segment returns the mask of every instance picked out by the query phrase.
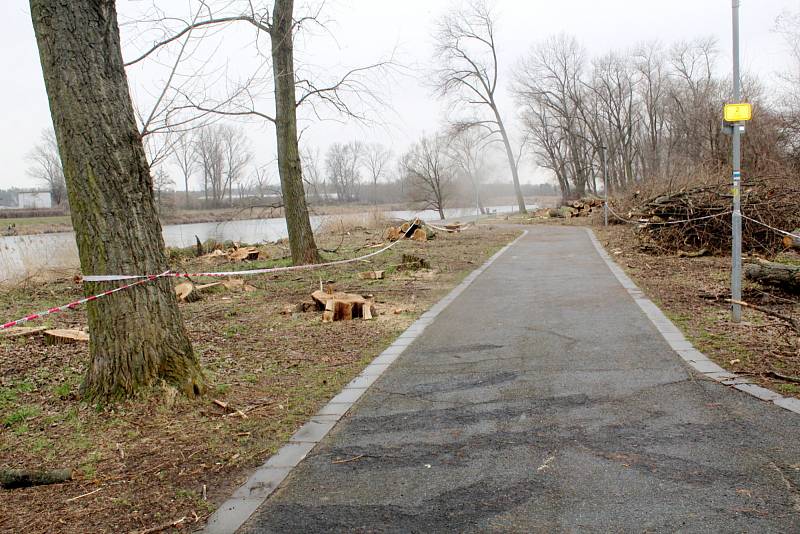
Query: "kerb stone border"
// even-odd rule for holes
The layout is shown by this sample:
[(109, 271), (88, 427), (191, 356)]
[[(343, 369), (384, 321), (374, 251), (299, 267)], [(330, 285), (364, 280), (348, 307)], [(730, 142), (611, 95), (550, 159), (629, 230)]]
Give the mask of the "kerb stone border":
[(482, 265), (473, 271), (446, 296), (424, 313), (387, 348), (291, 437), (288, 442), (255, 471), (240, 488), (210, 516), (203, 533), (208, 534), (231, 534), (237, 531), (279, 486), (294, 467), (298, 465), (328, 433), (376, 380), (380, 377), (414, 340), (424, 332), (425, 328), (493, 263), (519, 240), (529, 233), (526, 229), (522, 234), (499, 250)]
[(763, 401), (773, 403), (778, 406), (795, 413), (800, 414), (800, 399), (786, 397), (767, 389), (752, 383), (749, 379), (726, 370), (721, 367), (695, 348), (683, 335), (680, 331), (651, 300), (644, 296), (644, 294), (619, 266), (611, 258), (590, 228), (585, 228), (597, 252), (623, 287), (652, 322), (673, 350), (690, 366), (705, 377), (753, 396)]

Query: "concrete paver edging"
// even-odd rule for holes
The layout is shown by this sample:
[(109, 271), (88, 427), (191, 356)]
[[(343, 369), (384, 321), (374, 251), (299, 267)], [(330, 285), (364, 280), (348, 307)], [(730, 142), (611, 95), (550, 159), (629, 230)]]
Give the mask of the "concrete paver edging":
[(244, 524), (256, 510), (278, 487), (288, 475), (330, 431), (363, 394), (446, 307), (450, 305), (468, 286), (506, 251), (527, 234), (527, 229), (522, 234), (498, 251), (482, 265), (473, 271), (447, 295), (428, 310), (375, 359), (290, 438), (288, 442), (255, 471), (241, 487), (211, 515), (203, 532), (207, 534), (232, 534)]
[(784, 409), (800, 414), (800, 400), (784, 396), (750, 382), (746, 377), (740, 376), (724, 369), (712, 361), (700, 351), (696, 350), (680, 331), (664, 314), (636, 285), (612, 259), (601, 244), (591, 229), (587, 228), (587, 232), (596, 250), (614, 275), (631, 297), (655, 326), (670, 346), (687, 364), (706, 377), (751, 395), (765, 402), (771, 402)]

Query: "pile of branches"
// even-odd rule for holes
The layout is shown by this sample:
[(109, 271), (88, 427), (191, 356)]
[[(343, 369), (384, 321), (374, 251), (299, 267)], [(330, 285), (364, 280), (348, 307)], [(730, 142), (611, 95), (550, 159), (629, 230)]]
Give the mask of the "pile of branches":
[[(637, 222), (637, 233), (644, 249), (664, 253), (701, 251), (714, 254), (730, 254), (732, 238), (731, 217), (733, 196), (730, 183), (717, 183), (665, 193), (649, 199), (628, 213), (628, 218)], [(800, 187), (789, 178), (754, 179), (741, 184), (741, 201), (743, 214), (773, 227), (789, 231), (800, 226)], [(743, 251), (771, 257), (784, 250), (782, 235), (764, 226), (743, 218), (742, 223)]]

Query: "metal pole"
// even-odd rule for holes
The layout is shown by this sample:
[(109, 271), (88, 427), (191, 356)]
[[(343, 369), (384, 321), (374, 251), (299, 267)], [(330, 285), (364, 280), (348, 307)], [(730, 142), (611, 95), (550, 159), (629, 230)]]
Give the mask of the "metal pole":
[[(742, 256), (742, 237), (741, 232), (742, 226), (741, 215), (740, 190), (741, 168), (741, 138), (740, 123), (734, 123), (732, 135), (732, 155), (733, 177), (732, 191), (733, 197), (732, 230), (732, 258), (731, 281), (731, 297), (733, 301), (731, 318), (734, 323), (741, 322), (741, 306), (735, 302), (741, 300)], [(740, 89), (739, 42), (739, 14), (740, 0), (732, 0), (733, 52), (733, 97), (734, 103), (739, 103), (741, 98)]]
[(608, 194), (607, 171), (607, 149), (606, 145), (601, 147), (603, 154), (603, 174), (604, 196), (604, 225), (608, 227)]

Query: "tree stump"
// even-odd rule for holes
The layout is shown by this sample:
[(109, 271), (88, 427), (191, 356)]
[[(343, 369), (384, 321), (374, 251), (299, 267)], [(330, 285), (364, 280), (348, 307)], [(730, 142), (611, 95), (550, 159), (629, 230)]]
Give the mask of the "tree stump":
[(323, 322), (329, 322), (343, 320), (351, 320), (357, 318), (361, 318), (367, 320), (373, 318), (374, 312), (374, 305), (371, 298), (366, 298), (360, 295), (339, 292), (329, 293), (318, 290), (312, 293), (311, 297), (315, 302), (318, 309), (323, 311)]
[(81, 330), (67, 329), (52, 329), (50, 330), (45, 330), (43, 334), (47, 344), (53, 345), (58, 344), (88, 343), (90, 338), (89, 334)]

